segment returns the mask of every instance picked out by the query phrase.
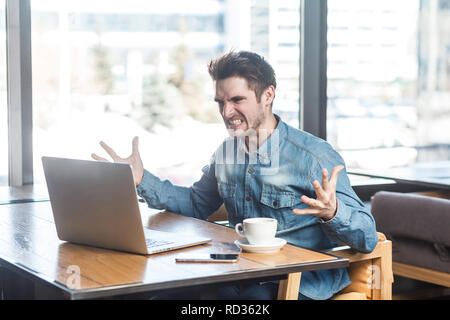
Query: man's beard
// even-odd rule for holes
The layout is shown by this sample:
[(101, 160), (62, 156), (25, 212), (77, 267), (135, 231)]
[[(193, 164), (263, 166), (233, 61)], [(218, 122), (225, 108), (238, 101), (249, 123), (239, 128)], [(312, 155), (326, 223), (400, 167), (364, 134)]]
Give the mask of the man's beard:
[[(259, 129), (264, 122), (266, 118), (263, 112), (261, 112), (258, 117), (254, 122), (252, 126), (248, 128), (244, 131), (243, 129), (229, 129), (227, 125), (226, 127), (229, 134), (231, 138), (242, 138), (249, 137), (255, 135), (257, 135)], [(245, 122), (248, 127), (248, 122), (245, 118)]]

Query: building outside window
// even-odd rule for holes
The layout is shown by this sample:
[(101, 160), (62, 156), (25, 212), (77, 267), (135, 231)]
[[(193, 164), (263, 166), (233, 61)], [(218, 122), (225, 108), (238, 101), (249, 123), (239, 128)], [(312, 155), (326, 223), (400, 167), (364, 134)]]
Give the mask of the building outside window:
[[(198, 178), (204, 165), (222, 139), (227, 135), (213, 100), (213, 86), (205, 68), (209, 60), (230, 50), (252, 50), (264, 56), (275, 68), (279, 82), (273, 110), (294, 127), (298, 127), (299, 111), (300, 1), (248, 0), (201, 0), (190, 3), (180, 0), (172, 0), (163, 2), (130, 0), (126, 4), (117, 0), (77, 1), (31, 0), (33, 87), (33, 145), (35, 182), (44, 182), (40, 157), (44, 155), (89, 159), (92, 152), (103, 153), (97, 142), (103, 140), (123, 155), (131, 153), (131, 138), (138, 134), (145, 167), (158, 175), (186, 186)], [(348, 166), (354, 168), (382, 168), (409, 165), (417, 162), (450, 159), (450, 136), (447, 129), (450, 124), (450, 0), (408, 0), (388, 1), (328, 0), (327, 96), (327, 139), (343, 156)], [(7, 184), (8, 165), (7, 126), (5, 0), (0, 0), (0, 65), (0, 133), (0, 184)]]
[(202, 0), (189, 2), (184, 0), (150, 1), (131, 0), (126, 2), (114, 0), (79, 1), (31, 0), (33, 87), (33, 143), (35, 183), (43, 182), (41, 157), (45, 155), (84, 159), (89, 159), (92, 152), (107, 156), (97, 143), (104, 140), (121, 155), (129, 156), (133, 136), (140, 136), (140, 150), (145, 167), (157, 175), (181, 185), (189, 185), (200, 177), (202, 168), (227, 134), (213, 98), (213, 86), (207, 71), (208, 60), (231, 50), (253, 50), (264, 56), (276, 68), (279, 86), (273, 110), (288, 122), (298, 126), (299, 14), (299, 1)]
[(384, 168), (409, 165), (417, 162), (450, 160), (450, 32), (450, 0), (402, 0), (390, 1), (328, 0), (328, 31), (327, 74), (328, 80), (327, 139), (341, 154), (349, 167), (358, 168)]

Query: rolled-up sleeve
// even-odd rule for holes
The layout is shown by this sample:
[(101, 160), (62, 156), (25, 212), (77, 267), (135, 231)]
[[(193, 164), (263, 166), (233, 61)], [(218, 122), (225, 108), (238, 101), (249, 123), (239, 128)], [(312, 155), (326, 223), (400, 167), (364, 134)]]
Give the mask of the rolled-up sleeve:
[[(332, 240), (338, 244), (345, 244), (360, 252), (367, 253), (373, 251), (378, 241), (375, 222), (373, 217), (356, 194), (351, 186), (350, 182), (345, 169), (339, 173), (336, 187), (337, 209), (336, 215), (331, 219), (327, 221), (320, 221), (324, 231)], [(322, 181), (322, 169), (326, 167), (330, 175), (333, 168), (338, 165), (344, 164), (343, 159), (342, 162), (324, 161), (319, 165), (314, 175), (314, 180)]]
[(203, 174), (200, 180), (196, 182), (190, 187), (185, 187), (173, 185), (170, 181), (160, 179), (146, 170), (144, 171), (144, 175), (141, 183), (137, 188), (137, 192), (147, 203), (149, 207), (157, 209), (166, 210), (177, 213), (196, 218), (205, 219), (219, 208), (223, 201), (218, 192), (216, 179), (214, 173), (214, 166), (209, 165), (202, 168)]

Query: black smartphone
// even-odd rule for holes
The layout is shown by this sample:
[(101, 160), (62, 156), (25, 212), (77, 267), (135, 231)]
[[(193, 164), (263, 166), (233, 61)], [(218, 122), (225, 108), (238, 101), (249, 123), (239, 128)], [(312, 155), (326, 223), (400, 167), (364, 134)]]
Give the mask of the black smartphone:
[(238, 261), (239, 257), (239, 254), (233, 254), (213, 253), (209, 254), (191, 253), (187, 253), (185, 254), (180, 254), (175, 258), (176, 262), (226, 262), (230, 263)]

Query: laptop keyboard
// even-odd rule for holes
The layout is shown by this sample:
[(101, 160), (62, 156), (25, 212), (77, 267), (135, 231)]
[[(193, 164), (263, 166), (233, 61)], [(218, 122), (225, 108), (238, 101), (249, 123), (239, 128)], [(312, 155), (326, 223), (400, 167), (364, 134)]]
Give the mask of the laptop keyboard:
[(173, 241), (161, 240), (157, 239), (153, 239), (147, 238), (146, 241), (147, 248), (152, 248), (160, 246), (169, 244), (174, 243)]

